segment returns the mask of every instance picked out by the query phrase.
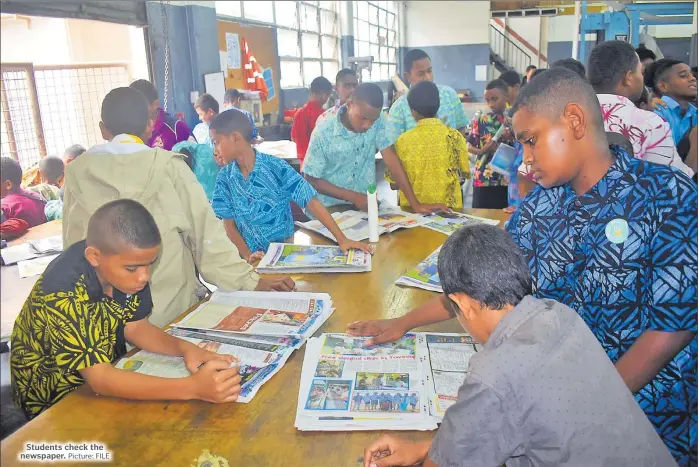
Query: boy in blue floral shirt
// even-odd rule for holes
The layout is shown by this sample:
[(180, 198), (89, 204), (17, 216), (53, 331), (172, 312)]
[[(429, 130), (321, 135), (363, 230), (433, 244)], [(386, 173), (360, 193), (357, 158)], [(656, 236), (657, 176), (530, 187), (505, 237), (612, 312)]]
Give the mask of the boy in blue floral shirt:
[(260, 260), (271, 243), (285, 240), (293, 234), (294, 226), (290, 202), (294, 202), (302, 208), (307, 209), (332, 233), (343, 252), (353, 248), (369, 252), (369, 245), (349, 240), (342, 232), (332, 217), (317, 198), (317, 192), (286, 162), (273, 156), (258, 152), (251, 147), (253, 128), (247, 116), (237, 109), (231, 109), (218, 115), (210, 125), (210, 132), (216, 156), (226, 164), (221, 170), (217, 178), (212, 205), (217, 216), (223, 219), (226, 232), (246, 260), (252, 263)]

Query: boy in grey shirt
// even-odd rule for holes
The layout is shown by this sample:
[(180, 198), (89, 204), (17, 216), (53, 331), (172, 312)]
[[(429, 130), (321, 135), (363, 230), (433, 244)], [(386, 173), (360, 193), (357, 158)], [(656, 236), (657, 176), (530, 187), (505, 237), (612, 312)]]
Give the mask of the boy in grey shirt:
[(677, 466), (674, 460), (595, 337), (575, 311), (555, 301), (534, 299), (530, 273), (519, 249), (507, 233), (496, 227), (479, 225), (463, 228), (452, 235), (443, 246), (439, 256), (438, 270), (445, 297), (460, 323), (484, 348), (470, 359), (468, 375), (459, 391), (457, 402), (447, 410), (442, 424), (432, 442), (414, 443), (387, 436), (381, 438), (365, 450), (364, 467), (408, 466), (423, 462), (425, 466), (474, 466), (478, 467), (523, 466), (615, 466), (656, 467)]

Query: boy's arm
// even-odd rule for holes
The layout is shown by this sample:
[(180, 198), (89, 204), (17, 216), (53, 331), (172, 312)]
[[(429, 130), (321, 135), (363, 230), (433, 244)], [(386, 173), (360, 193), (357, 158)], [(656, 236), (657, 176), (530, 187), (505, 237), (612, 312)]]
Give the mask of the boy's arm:
[(334, 198), (343, 200), (355, 206), (362, 211), (367, 211), (368, 208), (367, 203), (366, 194), (361, 193), (339, 187), (326, 180), (320, 178), (316, 178), (306, 173), (304, 175), (307, 181), (320, 193)]
[(331, 215), (317, 198), (314, 198), (307, 204), (307, 208), (315, 218), (319, 220), (330, 232), (335, 238), (341, 250), (345, 253), (351, 249), (358, 249), (368, 253), (370, 248), (368, 244), (349, 240), (344, 234)]
[(224, 219), (223, 222), (226, 233), (229, 239), (234, 243), (243, 259), (248, 261), (252, 253), (239, 231), (233, 219)]

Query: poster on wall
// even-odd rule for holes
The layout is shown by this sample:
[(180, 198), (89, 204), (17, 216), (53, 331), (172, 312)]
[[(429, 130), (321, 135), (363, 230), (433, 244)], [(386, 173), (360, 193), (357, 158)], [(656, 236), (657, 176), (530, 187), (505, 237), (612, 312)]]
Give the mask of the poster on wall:
[(228, 54), (227, 51), (219, 51), (220, 59), (220, 65), (221, 71), (222, 71), (227, 75)]
[(268, 89), (267, 101), (272, 100), (275, 96), (274, 80), (273, 75), (273, 70), (270, 68), (265, 68), (263, 71), (263, 77), (266, 85)]
[(227, 63), (227, 69), (241, 69), (241, 60), (240, 43), (238, 34), (234, 33), (226, 33), (226, 51), (228, 56)]

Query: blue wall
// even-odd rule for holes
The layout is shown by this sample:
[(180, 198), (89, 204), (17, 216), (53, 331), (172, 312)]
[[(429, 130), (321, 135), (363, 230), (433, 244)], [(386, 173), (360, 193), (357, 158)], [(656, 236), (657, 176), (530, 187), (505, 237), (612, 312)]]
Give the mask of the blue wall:
[[(548, 42), (547, 55), (548, 63), (551, 64), (556, 61), (561, 59), (572, 58), (572, 41), (564, 41), (562, 42)], [(585, 59), (582, 63), (587, 64), (591, 50), (595, 45), (595, 43), (591, 41), (587, 41), (585, 50), (586, 54)]]

